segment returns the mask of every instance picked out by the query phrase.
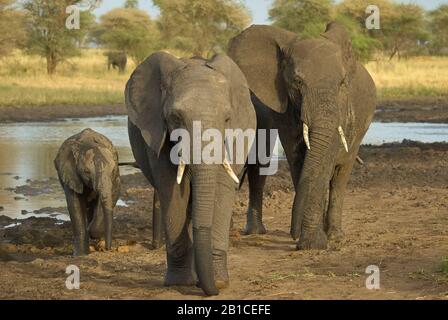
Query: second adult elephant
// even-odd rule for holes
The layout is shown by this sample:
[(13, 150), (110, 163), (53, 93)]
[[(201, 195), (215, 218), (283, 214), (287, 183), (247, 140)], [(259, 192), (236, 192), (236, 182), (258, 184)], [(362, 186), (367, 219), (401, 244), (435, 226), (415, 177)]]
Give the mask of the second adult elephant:
[[(365, 68), (357, 62), (353, 53), (349, 37), (343, 26), (334, 22), (328, 24), (324, 33), (319, 38), (302, 40), (294, 33), (271, 26), (252, 26), (231, 40), (229, 54), (244, 72), (252, 93), (252, 100), (256, 109), (259, 128), (275, 128), (279, 130), (279, 136), (289, 164), (296, 193), (292, 210), (291, 231), (292, 238), (299, 240), (297, 245), (299, 249), (326, 248), (328, 238), (338, 239), (342, 237), (341, 216), (345, 189), (362, 140), (372, 120), (376, 104), (376, 91), (374, 82)], [(265, 229), (262, 223), (262, 197), (266, 177), (259, 175), (259, 165), (250, 165), (248, 171), (250, 194), (246, 233), (264, 233)]]
[[(245, 77), (235, 63), (225, 55), (217, 55), (212, 60), (196, 59), (178, 59), (167, 53), (159, 52), (152, 55), (136, 68), (126, 86), (126, 102), (129, 118), (129, 134), (132, 150), (137, 163), (148, 180), (154, 187), (159, 198), (164, 225), (168, 267), (165, 279), (165, 285), (195, 285), (198, 277), (200, 286), (208, 296), (218, 294), (218, 288), (226, 286), (228, 282), (227, 257), (230, 224), (235, 192), (238, 180), (237, 174), (242, 171), (244, 163), (232, 164), (225, 155), (236, 148), (235, 144), (224, 139), (226, 129), (256, 129), (256, 118)], [(218, 162), (205, 162), (206, 149), (212, 142), (220, 146), (212, 152)], [(181, 138), (187, 148), (179, 150), (171, 139), (181, 132), (188, 133)], [(248, 143), (242, 156), (245, 160), (249, 147)], [(208, 144), (202, 148), (203, 141)], [(192, 141), (183, 141), (189, 137)], [(199, 150), (199, 159), (195, 158)]]

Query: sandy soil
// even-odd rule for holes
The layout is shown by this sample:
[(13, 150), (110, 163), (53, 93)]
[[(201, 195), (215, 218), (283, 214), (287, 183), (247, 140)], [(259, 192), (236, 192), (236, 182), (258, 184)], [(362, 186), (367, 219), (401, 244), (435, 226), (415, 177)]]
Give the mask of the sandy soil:
[[(425, 98), (421, 99), (379, 101), (374, 121), (389, 122), (421, 122), (448, 123), (448, 98)], [(20, 107), (0, 107), (0, 122), (48, 121), (69, 118), (76, 118), (112, 115), (126, 115), (126, 110), (123, 105), (103, 106), (71, 106), (62, 105), (58, 106)]]
[[(265, 235), (243, 237), (239, 232), (244, 225), (248, 191), (246, 183), (240, 192), (234, 206), (234, 228), (231, 233), (232, 245), (229, 252), (230, 287), (221, 291), (221, 299), (448, 299), (448, 271), (442, 272), (442, 261), (448, 254), (448, 150), (448, 144), (421, 144), (406, 142), (378, 147), (363, 147), (361, 155), (365, 162), (363, 166), (357, 164), (347, 191), (344, 209), (343, 224), (346, 237), (341, 245), (322, 251), (296, 251), (294, 242), (289, 235), (290, 211), (293, 194), (288, 171), (284, 163), (277, 175), (269, 178), (265, 194), (264, 219), (269, 232)], [(70, 223), (55, 224), (55, 220), (48, 218), (30, 218), (22, 221), (20, 226), (3, 228), (18, 221), (0, 216), (0, 298), (51, 299), (203, 299), (201, 290), (190, 287), (163, 287), (163, 278), (166, 265), (164, 248), (151, 251), (151, 209), (152, 189), (140, 174), (123, 176), (122, 199), (128, 202), (129, 207), (116, 207), (114, 252), (93, 252), (88, 257), (77, 258), (71, 257), (71, 234)], [(81, 269), (81, 289), (72, 291), (65, 289), (66, 267), (73, 264)], [(368, 265), (377, 265), (380, 269), (380, 290), (368, 290), (365, 286), (366, 277), (365, 270)], [(31, 196), (44, 188), (60, 190), (55, 179), (45, 182), (34, 181), (19, 190)], [(45, 208), (40, 212), (52, 212), (52, 208)]]

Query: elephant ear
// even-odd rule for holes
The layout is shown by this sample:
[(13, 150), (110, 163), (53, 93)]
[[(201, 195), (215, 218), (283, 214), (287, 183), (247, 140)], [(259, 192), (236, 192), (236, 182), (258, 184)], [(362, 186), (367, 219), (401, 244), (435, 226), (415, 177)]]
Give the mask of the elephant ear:
[(60, 148), (56, 157), (54, 161), (55, 167), (61, 182), (62, 183), (79, 194), (83, 194), (83, 183), (81, 178), (78, 174), (76, 168), (76, 160), (79, 156), (80, 151), (78, 142), (69, 137), (69, 140), (65, 141)]
[(139, 128), (144, 139), (148, 146), (158, 155), (162, 147), (166, 137), (166, 127), (162, 109), (163, 100), (164, 82), (168, 75), (186, 64), (170, 54), (163, 52), (156, 52), (150, 56), (137, 67), (132, 74), (126, 85), (125, 94), (125, 98), (129, 119), (133, 124)]
[(327, 24), (325, 32), (321, 36), (334, 43), (338, 45), (341, 49), (342, 57), (344, 65), (345, 73), (345, 81), (350, 82), (353, 77), (356, 70), (356, 59), (353, 52), (352, 48), (352, 44), (348, 33), (344, 26), (336, 22), (331, 22)]
[[(247, 129), (256, 129), (256, 113), (250, 97), (250, 91), (245, 76), (235, 62), (229, 57), (225, 55), (219, 54), (213, 57), (210, 61), (205, 64), (224, 75), (228, 81), (230, 88), (231, 109), (230, 122), (226, 127), (230, 129), (240, 129), (244, 131)], [(249, 143), (244, 150), (244, 160), (247, 156), (253, 141), (249, 141)], [(233, 165), (235, 172), (240, 172), (242, 169), (242, 165)], [(227, 147), (232, 148), (235, 155), (236, 145)]]
[(282, 50), (287, 47), (288, 43), (297, 38), (296, 34), (273, 26), (253, 25), (231, 40), (229, 44), (228, 54), (237, 64), (245, 75), (251, 90), (258, 98), (262, 102), (270, 108), (277, 112), (283, 113), (287, 110), (288, 94), (281, 73)]

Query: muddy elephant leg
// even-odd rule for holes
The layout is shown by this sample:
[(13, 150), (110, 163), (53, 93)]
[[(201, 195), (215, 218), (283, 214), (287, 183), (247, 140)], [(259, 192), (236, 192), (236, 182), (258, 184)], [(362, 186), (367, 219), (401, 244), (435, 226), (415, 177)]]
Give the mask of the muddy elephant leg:
[(213, 237), (213, 262), (216, 288), (221, 289), (227, 287), (229, 283), (229, 278), (227, 264), (227, 255), (229, 244), (229, 235), (232, 217), (232, 211), (235, 195), (235, 187), (234, 182), (230, 179), (225, 171), (221, 170), (219, 173), (218, 184), (216, 192), (220, 195), (219, 200), (215, 202), (215, 211), (213, 221), (212, 235)]
[(156, 190), (154, 189), (153, 203), (152, 226), (153, 230), (152, 243), (153, 248), (156, 249), (160, 248), (163, 244), (163, 227), (162, 214), (160, 206), (160, 201)]
[(90, 203), (87, 211), (88, 223), (88, 229), (90, 238), (95, 239), (101, 239), (104, 235), (104, 218), (101, 203), (98, 198), (94, 200), (94, 201)]
[(329, 240), (334, 241), (339, 241), (343, 238), (342, 223), (342, 212), (345, 190), (353, 167), (354, 159), (348, 164), (343, 165), (335, 167), (335, 171), (330, 183), (329, 202), (326, 223), (326, 232)]
[(68, 187), (64, 185), (64, 190), (67, 202), (67, 206), (70, 216), (72, 227), (74, 239), (73, 246), (74, 250), (73, 254), (76, 256), (87, 255), (89, 252), (89, 237), (87, 232), (86, 213), (86, 205), (84, 196), (76, 193)]

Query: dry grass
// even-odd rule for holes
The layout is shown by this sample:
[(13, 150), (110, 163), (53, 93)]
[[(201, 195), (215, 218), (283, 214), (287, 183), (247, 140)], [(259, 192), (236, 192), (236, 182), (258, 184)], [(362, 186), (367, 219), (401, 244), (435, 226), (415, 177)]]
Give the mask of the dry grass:
[(72, 59), (60, 65), (56, 75), (50, 77), (46, 73), (45, 59), (35, 56), (28, 56), (17, 52), (0, 62), (0, 105), (37, 105), (80, 104), (114, 104), (123, 102), (123, 88), (134, 66), (131, 60), (128, 65), (126, 74), (120, 74), (115, 70), (107, 71), (106, 58), (101, 50), (95, 49), (89, 49), (83, 51), (81, 56)]
[(387, 59), (383, 59), (373, 62), (367, 63), (367, 68), (371, 74), (377, 86), (380, 99), (399, 99), (448, 96), (448, 57), (414, 57), (416, 58), (388, 61)]
[[(0, 106), (5, 106), (74, 105), (100, 105), (119, 104), (123, 103), (123, 90), (126, 82), (135, 66), (132, 60), (128, 62), (126, 74), (119, 74), (117, 70), (108, 71), (102, 49), (87, 49), (82, 51), (82, 56), (71, 59), (60, 65), (56, 75), (50, 77), (46, 75), (45, 60), (39, 57), (25, 55), (18, 51), (12, 55), (0, 61)], [(399, 99), (448, 96), (448, 58), (430, 57), (418, 57), (413, 59), (389, 62), (385, 60), (370, 62), (367, 66), (377, 85), (380, 99)], [(189, 55), (181, 52), (174, 52), (178, 56)]]

